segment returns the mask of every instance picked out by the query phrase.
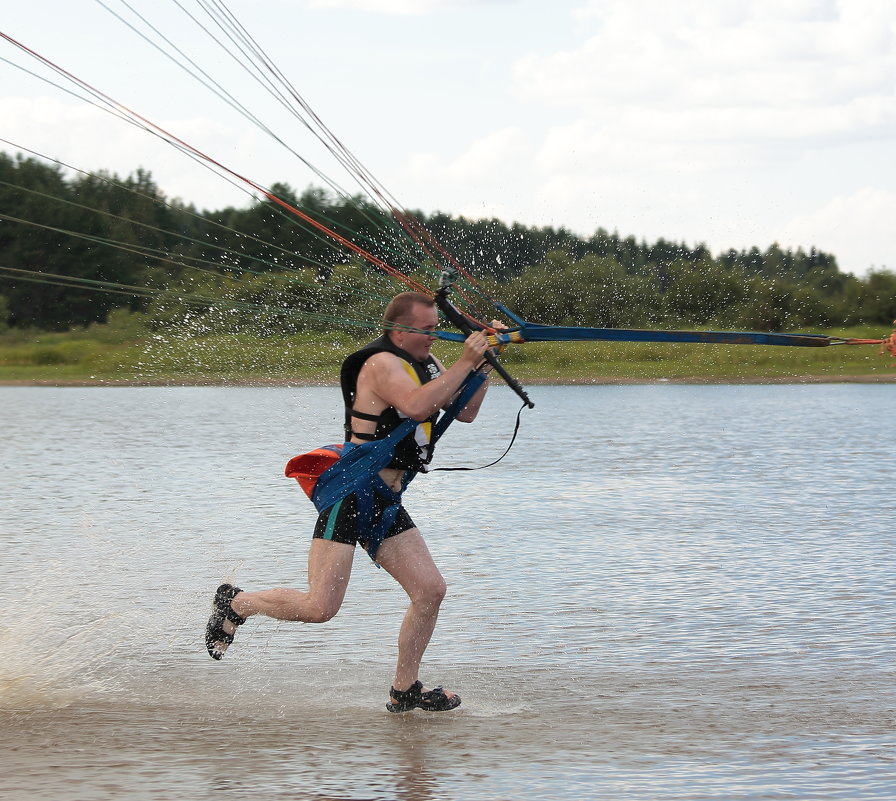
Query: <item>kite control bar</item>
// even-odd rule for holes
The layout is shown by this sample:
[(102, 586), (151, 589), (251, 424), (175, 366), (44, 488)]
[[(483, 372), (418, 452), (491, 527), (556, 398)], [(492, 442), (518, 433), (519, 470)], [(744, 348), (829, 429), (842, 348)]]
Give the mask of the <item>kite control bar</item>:
[[(454, 279), (453, 273), (446, 269), (442, 274), (439, 288), (434, 297), (436, 304), (447, 320), (467, 335), (482, 327), (471, 322), (448, 298)], [(502, 378), (507, 384), (522, 400), (527, 407), (534, 408), (534, 404), (529, 398), (524, 388), (499, 362), (493, 351), (489, 350), (483, 355), (485, 359)]]

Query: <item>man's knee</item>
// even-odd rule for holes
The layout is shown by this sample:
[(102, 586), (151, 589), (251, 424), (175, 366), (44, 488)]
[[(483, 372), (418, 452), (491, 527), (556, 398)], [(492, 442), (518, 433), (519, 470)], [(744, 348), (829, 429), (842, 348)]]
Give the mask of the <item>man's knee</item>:
[(413, 601), (418, 604), (429, 607), (436, 608), (440, 606), (446, 595), (447, 591), (447, 586), (443, 577), (439, 575), (430, 579), (419, 587), (418, 591), (414, 596)]
[(332, 619), (339, 611), (341, 607), (341, 599), (328, 597), (318, 598), (313, 600), (303, 620), (308, 623), (325, 623)]
[(311, 610), (304, 622), (311, 623), (326, 623), (336, 616), (339, 610), (339, 606), (321, 606)]

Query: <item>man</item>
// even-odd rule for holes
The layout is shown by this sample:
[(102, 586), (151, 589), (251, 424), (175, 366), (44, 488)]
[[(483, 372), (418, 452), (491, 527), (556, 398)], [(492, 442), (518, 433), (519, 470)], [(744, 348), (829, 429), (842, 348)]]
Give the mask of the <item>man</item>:
[[(320, 512), (308, 557), (308, 591), (282, 588), (249, 592), (224, 584), (217, 591), (205, 641), (210, 654), (219, 660), (233, 639), (235, 628), (251, 615), (262, 614), (276, 619), (318, 623), (329, 621), (341, 607), (350, 577), (355, 545), (359, 541), (404, 590), (411, 601), (399, 632), (397, 664), (387, 708), (395, 713), (420, 708), (430, 711), (447, 711), (460, 705), (460, 696), (440, 689), (424, 690), (418, 675), (423, 655), (431, 639), (447, 586), (416, 526), (400, 502), (400, 494), (414, 471), (425, 470), (432, 451), (432, 420), (455, 398), (470, 374), (482, 368), (488, 344), (483, 332), (475, 332), (466, 339), (461, 357), (447, 370), (430, 352), (439, 314), (431, 297), (409, 291), (394, 297), (385, 310), (383, 337), (345, 359), (340, 380), (346, 402), (346, 449), (381, 440), (403, 423), (411, 431), (398, 442), (387, 465), (369, 478), (377, 490), (364, 512), (362, 493), (352, 493)], [(487, 388), (486, 379), (456, 416), (466, 423), (475, 420)], [(381, 542), (370, 542), (374, 529), (380, 529)], [(403, 422), (408, 418), (421, 424)]]

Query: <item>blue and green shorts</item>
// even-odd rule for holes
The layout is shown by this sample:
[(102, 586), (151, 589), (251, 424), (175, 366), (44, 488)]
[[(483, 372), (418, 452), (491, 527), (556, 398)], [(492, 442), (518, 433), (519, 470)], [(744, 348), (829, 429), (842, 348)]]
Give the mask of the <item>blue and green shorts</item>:
[[(373, 495), (373, 515), (364, 531), (359, 531), (356, 494), (352, 493), (320, 513), (312, 537), (352, 545), (359, 544), (366, 549), (367, 545), (366, 531), (375, 529), (390, 502), (378, 494)], [(394, 522), (385, 535), (385, 540), (417, 526), (403, 506), (400, 505)]]

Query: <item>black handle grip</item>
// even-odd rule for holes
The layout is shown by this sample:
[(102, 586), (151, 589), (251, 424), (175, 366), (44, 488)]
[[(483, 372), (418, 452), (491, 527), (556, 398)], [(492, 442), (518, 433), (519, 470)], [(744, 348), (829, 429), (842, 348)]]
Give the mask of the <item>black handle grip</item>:
[[(468, 335), (477, 330), (463, 314), (446, 298), (450, 287), (444, 286), (437, 291), (435, 298), (436, 303), (447, 319), (451, 323), (464, 333)], [(500, 363), (492, 351), (488, 350), (484, 355), (485, 359), (502, 378), (513, 391), (521, 398), (528, 408), (534, 408), (534, 404), (529, 398), (524, 388)]]

